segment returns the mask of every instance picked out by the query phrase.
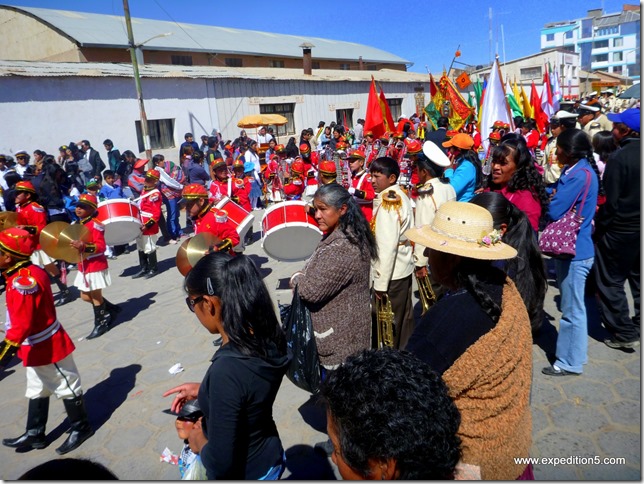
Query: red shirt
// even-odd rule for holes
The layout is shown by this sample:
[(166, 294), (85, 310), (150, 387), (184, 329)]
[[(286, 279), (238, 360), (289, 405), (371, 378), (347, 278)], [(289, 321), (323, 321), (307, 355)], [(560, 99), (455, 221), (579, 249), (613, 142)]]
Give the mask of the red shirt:
[[(6, 304), (7, 308), (6, 339), (11, 342), (20, 345), (17, 355), (23, 361), (23, 365), (29, 367), (46, 365), (58, 362), (73, 352), (75, 347), (72, 341), (64, 329), (57, 320), (52, 292), (48, 274), (42, 269), (32, 264), (28, 261), (24, 261), (4, 272), (6, 283)], [(21, 344), (27, 340), (31, 344)]]
[(223, 240), (230, 239), (233, 248), (241, 241), (233, 223), (228, 220), (225, 222), (217, 222), (215, 214), (216, 208), (211, 205), (207, 205), (197, 218), (194, 221), (194, 230), (196, 235), (202, 232), (209, 232)]
[(252, 212), (252, 208), (250, 202), (251, 181), (252, 177), (247, 177), (243, 179), (235, 179), (235, 182), (239, 188), (237, 192), (238, 204), (243, 208), (249, 212)]
[(503, 196), (526, 214), (529, 220), (531, 225), (535, 231), (539, 231), (539, 221), (541, 214), (541, 205), (530, 190), (521, 190), (513, 192), (508, 191), (507, 186), (502, 189), (497, 191), (503, 195)]
[(304, 191), (305, 186), (303, 180), (299, 177), (292, 177), (289, 181), (284, 184), (284, 193), (287, 200), (299, 200)]
[(43, 206), (35, 202), (31, 201), (21, 206), (16, 206), (17, 220), (17, 225), (29, 226), (30, 227), (35, 227), (36, 231), (33, 235), (37, 243), (36, 251), (37, 250), (41, 249), (39, 238), (40, 233), (47, 224), (47, 213)]
[(79, 222), (88, 228), (90, 232), (90, 239), (86, 245), (85, 251), (83, 255), (83, 259), (78, 265), (78, 270), (83, 273), (90, 273), (99, 272), (108, 269), (108, 264), (107, 259), (104, 253), (106, 249), (106, 245), (104, 235), (104, 225), (94, 218), (89, 217)]
[[(140, 215), (143, 226), (142, 235), (156, 235), (159, 231), (159, 221), (161, 217), (162, 196), (158, 189), (153, 189), (149, 190), (145, 189), (142, 194), (144, 196), (139, 202)], [(154, 220), (154, 223), (150, 226), (145, 226), (150, 220)]]
[(351, 180), (352, 187), (363, 192), (364, 196), (358, 196), (358, 194), (353, 195), (366, 218), (370, 222), (373, 215), (373, 201), (376, 195), (371, 182), (371, 177), (365, 170), (353, 176)]
[(215, 203), (219, 202), (225, 195), (231, 199), (238, 196), (238, 192), (244, 188), (242, 181), (241, 185), (236, 178), (227, 177), (224, 181), (220, 180), (216, 178), (213, 180), (209, 188), (210, 195), (209, 200)]

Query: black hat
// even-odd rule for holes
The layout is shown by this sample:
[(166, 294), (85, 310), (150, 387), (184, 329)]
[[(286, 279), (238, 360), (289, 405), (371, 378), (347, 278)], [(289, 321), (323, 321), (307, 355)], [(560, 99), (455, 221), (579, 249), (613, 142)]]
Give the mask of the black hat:
[(180, 417), (190, 417), (197, 418), (203, 416), (203, 413), (200, 408), (199, 403), (197, 399), (195, 399), (186, 401), (179, 412), (174, 412), (170, 410), (163, 411), (166, 413)]

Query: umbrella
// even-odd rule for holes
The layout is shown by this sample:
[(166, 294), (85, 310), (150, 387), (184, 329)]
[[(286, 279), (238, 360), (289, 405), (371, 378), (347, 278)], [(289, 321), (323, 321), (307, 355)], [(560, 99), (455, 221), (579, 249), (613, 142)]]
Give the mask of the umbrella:
[(288, 123), (288, 119), (285, 117), (278, 114), (254, 114), (245, 116), (240, 120), (238, 121), (237, 126), (244, 129), (249, 128), (257, 128), (261, 126), (269, 125), (273, 125), (280, 126)]
[(630, 98), (640, 99), (641, 94), (640, 85), (639, 83), (630, 87), (618, 96), (618, 98), (625, 99), (632, 99)]

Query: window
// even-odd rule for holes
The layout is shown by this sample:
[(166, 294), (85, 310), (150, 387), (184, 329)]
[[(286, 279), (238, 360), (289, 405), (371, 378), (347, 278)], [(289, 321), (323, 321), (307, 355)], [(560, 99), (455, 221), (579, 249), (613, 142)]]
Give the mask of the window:
[(573, 37), (573, 30), (570, 30), (565, 33), (565, 38), (568, 39), (572, 39)]
[(366, 70), (371, 71), (376, 71), (377, 69), (377, 65), (375, 64), (369, 64), (366, 66)]
[(607, 62), (608, 60), (608, 54), (599, 54), (594, 56), (593, 57), (592, 62), (598, 62), (596, 63), (603, 62)]
[(345, 126), (349, 129), (353, 129), (353, 114), (354, 108), (348, 109), (340, 109), (336, 110), (336, 123), (339, 125)]
[(613, 66), (612, 71), (614, 73), (618, 74), (622, 74), (623, 71), (622, 66)]
[(621, 52), (616, 52), (614, 53), (613, 54), (613, 62), (621, 62), (623, 59), (623, 53)]
[(601, 40), (603, 41), (599, 41), (593, 42), (593, 49), (597, 49), (606, 48), (608, 47), (608, 40)]
[(284, 68), (284, 61), (282, 60), (270, 60), (269, 63), (269, 67), (276, 68)]
[(225, 58), (225, 65), (228, 67), (242, 67), (242, 59), (240, 58)]
[(542, 79), (542, 69), (539, 65), (538, 67), (522, 68), (520, 71), (521, 80)]
[(312, 61), (312, 69), (320, 69), (320, 62), (318, 61)]
[(551, 42), (554, 41), (554, 34), (552, 33), (548, 34), (546, 34), (546, 40), (547, 42)]
[[(152, 120), (148, 119), (148, 133), (150, 137), (150, 144), (151, 149), (164, 149), (176, 147), (173, 136), (175, 119), (164, 119)], [(135, 122), (138, 144), (139, 152), (145, 151), (140, 121)]]
[(393, 120), (397, 121), (402, 114), (402, 98), (394, 98), (390, 99), (386, 99), (389, 106)]
[(287, 124), (280, 126), (273, 126), (275, 137), (295, 134), (294, 115), (294, 103), (285, 103), (281, 104), (270, 104), (260, 105), (260, 114), (279, 114), (287, 118), (288, 122)]
[(622, 47), (624, 39), (621, 37), (617, 38), (614, 38), (613, 41), (613, 46), (616, 47)]
[(174, 65), (182, 65), (189, 66), (193, 65), (193, 63), (192, 56), (188, 55), (171, 55), (171, 64)]
[(340, 70), (350, 70), (350, 64), (346, 63), (341, 63), (339, 67)]

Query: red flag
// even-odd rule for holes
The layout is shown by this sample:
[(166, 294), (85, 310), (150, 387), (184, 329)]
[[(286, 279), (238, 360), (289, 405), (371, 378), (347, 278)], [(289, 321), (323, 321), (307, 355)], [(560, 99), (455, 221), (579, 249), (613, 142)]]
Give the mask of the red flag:
[(386, 131), (393, 132), (395, 129), (395, 124), (388, 104), (384, 93), (381, 86), (379, 99), (381, 109), (385, 124)]
[(536, 89), (534, 81), (533, 80), (531, 86), (530, 103), (533, 109), (533, 116), (537, 125), (538, 130), (542, 133), (544, 133), (546, 128), (546, 124), (548, 120), (547, 115), (543, 112), (541, 104), (541, 99)]
[(457, 91), (448, 77), (444, 74), (440, 80), (439, 84), (446, 98), (450, 101), (451, 105), (450, 126), (455, 130), (459, 130), (465, 123), (468, 118), (472, 115), (473, 111), (472, 109), (463, 98), (461, 94)]
[(374, 138), (378, 138), (383, 135), (386, 130), (384, 118), (379, 99), (376, 90), (374, 77), (372, 76), (365, 117), (364, 131), (373, 131)]
[(347, 125), (346, 111), (344, 111), (343, 114), (343, 126), (345, 130), (345, 132), (348, 132), (349, 130), (348, 123)]

